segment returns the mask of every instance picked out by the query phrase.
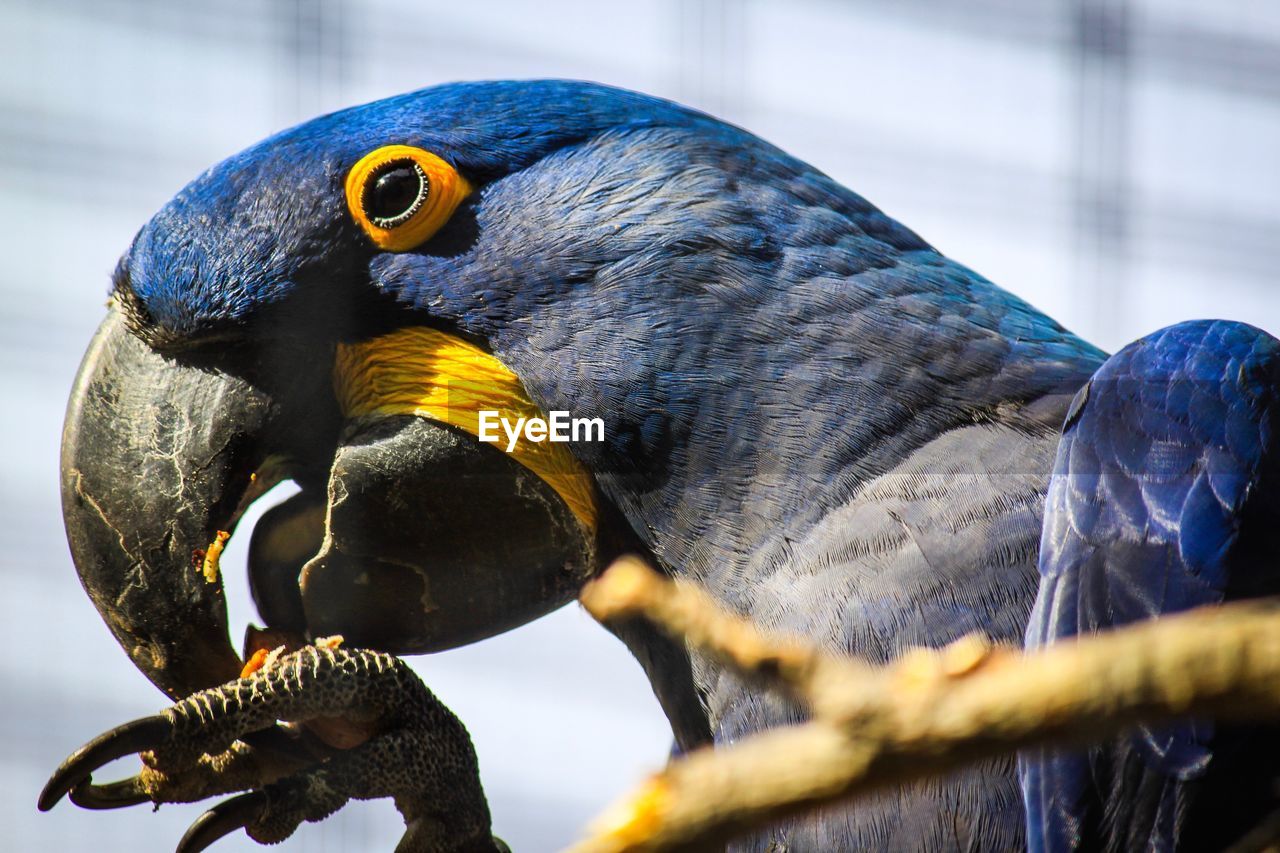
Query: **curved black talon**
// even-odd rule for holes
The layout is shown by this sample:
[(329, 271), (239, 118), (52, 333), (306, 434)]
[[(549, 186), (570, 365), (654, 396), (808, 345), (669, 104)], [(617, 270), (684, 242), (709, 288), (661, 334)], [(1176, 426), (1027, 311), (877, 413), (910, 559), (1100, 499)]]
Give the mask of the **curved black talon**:
[(120, 781), (99, 785), (93, 784), (91, 778), (87, 778), (73, 787), (69, 793), (70, 802), (80, 807), (91, 810), (109, 810), (133, 806), (150, 801), (149, 795), (144, 791), (139, 783), (139, 777), (135, 776)]
[(90, 779), (93, 772), (108, 763), (117, 759), (151, 749), (162, 743), (171, 730), (171, 722), (164, 716), (154, 715), (127, 723), (104, 733), (72, 753), (54, 772), (42, 791), (37, 804), (40, 811), (48, 811), (70, 791)]
[[(52, 776), (39, 800), (40, 808), (48, 810), (69, 791), (76, 803), (92, 808), (114, 808), (144, 802), (189, 802), (234, 791), (250, 791), (219, 804), (194, 821), (178, 844), (178, 853), (199, 853), (238, 828), (263, 845), (286, 839), (301, 823), (325, 819), (353, 798), (393, 797), (407, 824), (399, 849), (502, 849), (492, 838), (490, 813), (479, 781), (475, 751), (462, 723), (433, 695), (403, 661), (385, 653), (326, 644), (308, 646), (282, 656), (247, 677), (195, 693), (157, 715), (132, 722), (101, 735), (71, 755)], [(337, 716), (372, 736), (350, 750), (333, 750), (316, 733), (295, 729), (296, 721)], [(91, 774), (109, 761), (142, 751), (146, 765), (136, 777), (95, 786)]]
[(229, 799), (212, 807), (193, 822), (177, 845), (175, 853), (199, 853), (230, 833), (243, 828), (258, 818), (268, 806), (268, 797), (263, 791), (253, 791)]

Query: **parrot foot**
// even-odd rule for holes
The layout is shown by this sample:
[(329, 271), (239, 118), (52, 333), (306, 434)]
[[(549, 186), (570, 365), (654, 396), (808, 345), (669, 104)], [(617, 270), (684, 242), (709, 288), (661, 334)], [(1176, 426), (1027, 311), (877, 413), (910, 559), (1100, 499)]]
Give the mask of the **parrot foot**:
[[(301, 822), (322, 820), (353, 799), (392, 797), (407, 826), (396, 853), (506, 850), (490, 833), (490, 818), (473, 747), (463, 725), (422, 683), (403, 661), (388, 654), (321, 643), (270, 658), (261, 668), (235, 681), (195, 693), (158, 714), (111, 729), (72, 754), (51, 777), (38, 802), (42, 811), (53, 807), (65, 794), (85, 808), (117, 808), (143, 803), (190, 802), (231, 792), (250, 791), (216, 805), (194, 822), (177, 847), (183, 853), (196, 853), (239, 827), (261, 844), (277, 843), (290, 836)], [(140, 752), (145, 766), (136, 776), (116, 782), (95, 785), (90, 775), (109, 761)]]

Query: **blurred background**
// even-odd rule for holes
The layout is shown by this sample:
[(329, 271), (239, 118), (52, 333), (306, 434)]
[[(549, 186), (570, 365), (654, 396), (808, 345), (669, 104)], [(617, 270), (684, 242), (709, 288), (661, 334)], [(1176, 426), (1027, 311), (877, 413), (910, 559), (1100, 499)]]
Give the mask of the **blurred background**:
[[(66, 553), (58, 505), (57, 445), (64, 403), (79, 357), (100, 318), (113, 263), (148, 216), (200, 170), (270, 133), (328, 110), (448, 80), (517, 77), (583, 77), (676, 98), (747, 127), (856, 189), (939, 247), (1110, 349), (1174, 320), (1216, 315), (1280, 328), (1280, 6), (1270, 0), (762, 0), (675, 0), (419, 3), (262, 0), (0, 0), (0, 388), (7, 403), (0, 431), (0, 700), (0, 847), (6, 850), (169, 850), (202, 806), (92, 814), (66, 806), (40, 816), (34, 799), (48, 773), (71, 749), (110, 726), (159, 709), (166, 702), (129, 664), (81, 591)], [(498, 833), (520, 851), (553, 849), (570, 841), (587, 818), (664, 760), (669, 734), (640, 670), (621, 646), (574, 606), (526, 628), (475, 646), (414, 661), (425, 680), (466, 722), (475, 739)], [(304, 826), (282, 849), (300, 851), (391, 850), (401, 829), (390, 803), (354, 804), (324, 824)], [(230, 585), (234, 637), (253, 616), (243, 585), (243, 542), (223, 562)], [(217, 849), (260, 850), (240, 834)]]

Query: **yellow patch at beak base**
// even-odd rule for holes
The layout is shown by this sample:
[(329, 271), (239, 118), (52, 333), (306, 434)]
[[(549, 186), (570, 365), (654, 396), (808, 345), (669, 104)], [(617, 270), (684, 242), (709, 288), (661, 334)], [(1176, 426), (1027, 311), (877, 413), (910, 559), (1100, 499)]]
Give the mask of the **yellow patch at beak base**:
[[(480, 438), (479, 412), (496, 411), (505, 419), (544, 417), (513, 372), (492, 355), (466, 341), (436, 329), (411, 326), (365, 342), (338, 345), (333, 377), (338, 401), (346, 418), (368, 415), (416, 415), (455, 427)], [(587, 531), (594, 531), (598, 516), (593, 481), (587, 470), (562, 444), (530, 441), (520, 438), (510, 455), (555, 490)]]

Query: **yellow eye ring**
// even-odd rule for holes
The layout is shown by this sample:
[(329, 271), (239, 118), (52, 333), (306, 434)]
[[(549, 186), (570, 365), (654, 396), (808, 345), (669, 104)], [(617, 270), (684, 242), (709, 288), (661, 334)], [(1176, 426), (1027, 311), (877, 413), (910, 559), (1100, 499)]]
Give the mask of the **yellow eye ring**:
[(366, 154), (349, 170), (345, 185), (346, 200), (351, 216), (379, 248), (394, 251), (405, 251), (417, 247), (437, 232), (448, 220), (461, 202), (472, 190), (470, 183), (441, 158), (423, 149), (404, 145), (387, 145)]

